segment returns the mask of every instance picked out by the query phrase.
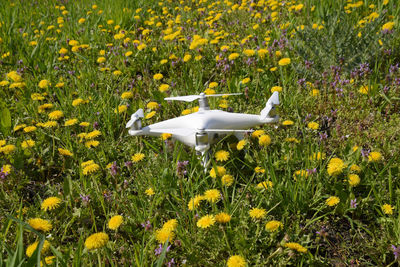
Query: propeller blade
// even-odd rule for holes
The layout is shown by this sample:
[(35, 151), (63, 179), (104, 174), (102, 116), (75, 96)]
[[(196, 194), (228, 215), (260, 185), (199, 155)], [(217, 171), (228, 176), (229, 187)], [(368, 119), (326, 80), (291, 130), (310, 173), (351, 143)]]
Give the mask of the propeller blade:
[(236, 95), (240, 95), (243, 93), (230, 93), (228, 94), (216, 94), (204, 95), (207, 97), (214, 97), (225, 96)]
[(243, 93), (239, 93), (221, 94), (216, 94), (206, 95), (203, 93), (205, 95), (190, 95), (184, 96), (168, 97), (163, 99), (166, 100), (176, 100), (180, 101), (191, 102), (195, 100), (199, 99), (204, 96), (205, 97), (216, 97), (223, 96), (236, 95), (240, 95)]
[(194, 129), (186, 128), (178, 128), (174, 129), (150, 129), (149, 132), (154, 133), (160, 133), (160, 134), (164, 133), (168, 133), (174, 135), (184, 136), (188, 136), (192, 134), (195, 134), (196, 131)]
[(138, 109), (135, 113), (131, 115), (131, 118), (126, 125), (126, 128), (130, 128), (134, 123), (134, 122), (140, 118), (143, 118), (144, 116), (144, 114), (143, 109)]
[(176, 100), (180, 101), (191, 102), (200, 98), (202, 96), (198, 95), (186, 95), (188, 96), (184, 96), (168, 97), (163, 99), (166, 100)]
[(275, 105), (279, 105), (279, 94), (278, 92), (274, 92), (273, 94), (268, 100), (266, 104), (266, 106), (261, 112), (261, 118), (264, 119), (268, 116), (270, 112), (274, 107)]
[(279, 98), (279, 94), (278, 92), (274, 92), (267, 102), (267, 104), (270, 103), (274, 105), (279, 105), (280, 103)]
[(208, 133), (245, 133), (252, 132), (255, 130), (245, 130), (229, 129), (203, 129), (205, 130), (201, 130)]

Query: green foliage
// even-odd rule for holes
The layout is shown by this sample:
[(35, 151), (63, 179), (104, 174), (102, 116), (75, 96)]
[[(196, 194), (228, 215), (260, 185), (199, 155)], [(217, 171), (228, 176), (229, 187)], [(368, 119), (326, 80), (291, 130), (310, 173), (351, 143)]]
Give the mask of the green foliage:
[[(399, 5), (394, 1), (330, 1), (308, 0), (294, 2), (270, 1), (96, 1), (48, 1), (29, 2), (24, 1), (6, 2), (0, 5), (0, 199), (0, 266), (35, 266), (54, 256), (52, 266), (164, 266), (173, 262), (178, 266), (225, 266), (232, 255), (240, 255), (249, 266), (266, 266), (397, 265), (392, 246), (400, 246), (399, 122), (400, 64)], [(271, 145), (262, 145), (258, 136), (245, 136), (244, 149), (238, 149), (236, 137), (228, 136), (213, 146), (209, 167), (205, 172), (200, 159), (192, 149), (172, 139), (129, 136), (125, 127), (130, 115), (140, 108), (145, 110), (144, 126), (195, 111), (198, 103), (166, 102), (164, 97), (214, 91), (218, 93), (243, 93), (243, 97), (210, 98), (210, 107), (227, 111), (259, 114), (276, 85), (282, 88), (278, 113), (282, 119), (278, 124), (257, 127), (271, 138)], [(206, 215), (218, 216), (222, 211), (231, 217), (225, 223), (218, 219), (205, 228), (197, 225), (199, 219)], [(53, 227), (47, 232), (36, 230), (26, 222), (33, 218), (47, 219)], [(85, 243), (90, 235), (101, 232), (107, 234), (108, 241), (92, 248)], [(159, 230), (172, 219), (178, 220), (170, 236), (158, 236)], [(230, 177), (213, 177), (209, 169), (223, 166)], [(110, 218), (121, 214), (124, 220), (120, 226), (109, 227)], [(204, 193), (211, 189), (218, 189), (217, 201), (206, 200)], [(335, 157), (344, 162), (335, 176), (331, 170)], [(27, 246), (37, 241), (38, 247), (31, 257), (26, 256)], [(227, 161), (220, 161), (214, 154), (221, 149), (229, 154)], [(249, 213), (254, 208), (265, 210), (265, 215), (255, 219)], [(274, 231), (266, 229), (266, 223), (272, 221), (283, 223)], [(59, 197), (59, 204), (45, 204), (49, 197)], [(350, 175), (358, 174), (359, 183), (350, 184)], [(50, 242), (50, 249), (42, 254), (45, 240)], [(392, 30), (383, 30), (384, 24), (394, 22)], [(290, 64), (282, 66), (278, 63), (284, 58), (290, 59)], [(369, 157), (368, 152), (379, 152), (380, 158)], [(338, 197), (339, 203), (326, 202), (331, 197)], [(164, 75), (160, 80), (153, 79), (155, 74)], [(208, 41), (195, 44), (200, 37)], [(310, 122), (317, 123), (317, 127), (308, 127)], [(160, 85), (170, 88), (162, 92)]]

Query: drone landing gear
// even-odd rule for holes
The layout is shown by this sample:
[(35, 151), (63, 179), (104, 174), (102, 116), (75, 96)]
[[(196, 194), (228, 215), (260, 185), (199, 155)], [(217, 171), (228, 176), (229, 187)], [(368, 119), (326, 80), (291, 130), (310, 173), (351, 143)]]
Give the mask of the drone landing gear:
[(204, 168), (204, 172), (208, 171), (207, 170), (207, 166), (208, 167), (211, 156), (211, 154), (210, 150), (205, 150), (207, 151), (197, 151), (197, 155), (200, 156), (202, 163), (202, 164)]

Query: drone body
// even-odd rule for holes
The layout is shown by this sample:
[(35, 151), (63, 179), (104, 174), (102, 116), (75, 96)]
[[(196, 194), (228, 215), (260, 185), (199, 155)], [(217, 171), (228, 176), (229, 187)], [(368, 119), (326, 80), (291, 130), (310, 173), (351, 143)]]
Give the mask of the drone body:
[(127, 123), (126, 128), (129, 128), (129, 134), (133, 136), (144, 135), (155, 136), (159, 136), (164, 133), (172, 134), (172, 138), (178, 140), (187, 145), (195, 148), (195, 150), (203, 155), (209, 149), (211, 144), (215, 143), (223, 137), (230, 134), (234, 134), (239, 140), (243, 139), (246, 132), (251, 132), (251, 130), (246, 130), (255, 126), (278, 121), (279, 117), (272, 114), (275, 105), (279, 105), (279, 99), (278, 92), (275, 92), (267, 102), (266, 106), (259, 115), (252, 114), (232, 113), (219, 110), (210, 110), (206, 97), (219, 96), (223, 95), (206, 95), (203, 93), (199, 95), (174, 97), (164, 98), (167, 100), (177, 100), (189, 102), (199, 99), (199, 108), (198, 112), (159, 122), (142, 128), (140, 119), (144, 116), (142, 108), (131, 116), (131, 120)]

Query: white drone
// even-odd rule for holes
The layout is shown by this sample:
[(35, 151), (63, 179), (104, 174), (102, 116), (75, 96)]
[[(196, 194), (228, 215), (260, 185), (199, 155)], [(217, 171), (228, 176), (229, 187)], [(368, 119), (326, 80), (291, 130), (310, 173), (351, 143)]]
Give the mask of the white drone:
[(176, 100), (190, 102), (199, 99), (199, 108), (198, 112), (149, 125), (142, 128), (141, 120), (144, 116), (143, 109), (138, 109), (131, 117), (126, 126), (129, 130), (129, 134), (133, 136), (145, 135), (154, 136), (159, 136), (165, 133), (172, 134), (172, 138), (176, 139), (189, 146), (194, 147), (197, 152), (202, 155), (203, 165), (206, 166), (208, 158), (208, 151), (211, 145), (227, 135), (233, 134), (240, 140), (244, 139), (244, 134), (253, 131), (248, 129), (258, 125), (276, 122), (280, 119), (274, 113), (275, 105), (279, 105), (279, 97), (278, 92), (274, 92), (267, 102), (265, 107), (259, 115), (236, 113), (232, 113), (219, 110), (210, 110), (207, 97), (212, 97), (234, 95), (239, 95), (242, 93), (226, 94), (220, 94), (206, 95), (202, 93), (199, 95), (194, 95), (170, 97), (165, 98), (165, 100)]

